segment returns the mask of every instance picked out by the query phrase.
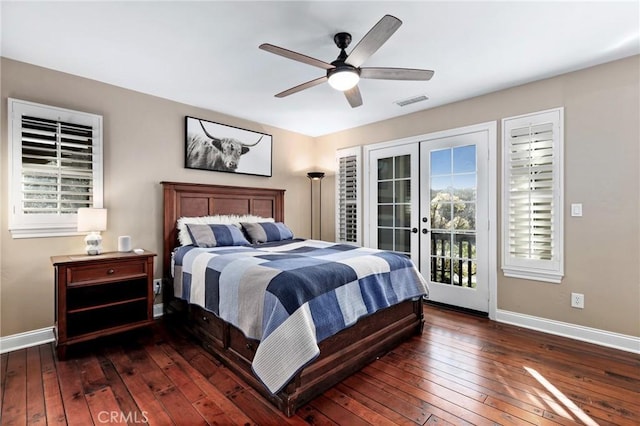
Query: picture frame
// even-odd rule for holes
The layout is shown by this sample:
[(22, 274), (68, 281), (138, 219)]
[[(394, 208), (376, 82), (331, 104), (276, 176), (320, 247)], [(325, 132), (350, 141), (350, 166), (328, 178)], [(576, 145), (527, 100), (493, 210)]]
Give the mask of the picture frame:
[(185, 116), (185, 168), (231, 173), (272, 177), (272, 135), (244, 129), (190, 116)]

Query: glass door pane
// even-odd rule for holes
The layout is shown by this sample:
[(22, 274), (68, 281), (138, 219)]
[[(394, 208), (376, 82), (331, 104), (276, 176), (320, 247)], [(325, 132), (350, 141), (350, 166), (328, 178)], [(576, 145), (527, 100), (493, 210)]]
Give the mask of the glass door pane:
[(430, 210), (431, 230), (430, 239), (431, 251), (430, 256), (431, 282), (472, 288), (476, 288), (476, 273), (477, 269), (476, 252), (476, 218), (477, 188), (476, 145), (463, 146), (449, 147), (430, 151), (430, 168), (429, 172), (430, 192)]
[(378, 179), (378, 195), (377, 199), (378, 207), (378, 248), (410, 254), (411, 248), (411, 190), (411, 182), (410, 155), (401, 155), (377, 159)]

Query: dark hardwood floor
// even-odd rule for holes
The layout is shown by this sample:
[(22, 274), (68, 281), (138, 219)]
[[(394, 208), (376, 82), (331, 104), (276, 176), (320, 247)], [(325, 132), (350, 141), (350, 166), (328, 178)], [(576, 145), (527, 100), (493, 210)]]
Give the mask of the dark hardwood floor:
[(426, 326), (423, 335), (410, 340), (301, 408), (293, 418), (286, 418), (215, 359), (189, 339), (160, 321), (150, 329), (106, 339), (70, 350), (68, 361), (57, 361), (51, 343), (1, 355), (1, 425), (66, 424), (72, 425), (111, 424), (197, 425), (256, 424), (373, 425), (396, 424), (537, 424), (640, 425), (640, 356), (493, 322), (486, 319), (425, 305)]

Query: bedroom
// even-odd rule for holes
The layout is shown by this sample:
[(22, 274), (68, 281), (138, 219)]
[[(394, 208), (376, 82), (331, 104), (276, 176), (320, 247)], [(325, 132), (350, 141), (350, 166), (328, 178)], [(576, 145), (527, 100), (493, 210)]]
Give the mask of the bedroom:
[[(584, 217), (565, 219), (565, 277), (560, 285), (507, 278), (497, 271), (497, 310), (532, 325), (576, 334), (585, 333), (592, 339), (594, 333), (606, 343), (612, 340), (637, 348), (640, 335), (639, 301), (640, 297), (639, 259), (638, 120), (638, 54), (630, 57), (397, 117), (328, 135), (311, 136), (248, 120), (221, 109), (212, 111), (131, 90), (5, 57), (1, 58), (2, 98), (0, 117), (5, 130), (7, 97), (102, 114), (105, 122), (105, 206), (109, 209), (108, 228), (103, 234), (105, 250), (115, 250), (118, 235), (131, 235), (135, 246), (162, 253), (162, 202), (161, 181), (197, 182), (286, 189), (285, 219), (295, 234), (308, 238), (310, 225), (309, 182), (305, 173), (317, 169), (328, 171), (323, 183), (322, 239), (333, 240), (334, 219), (333, 170), (336, 149), (355, 145), (354, 141), (371, 144), (481, 123), (561, 106), (565, 106), (565, 203), (583, 202)], [(79, 252), (83, 245), (81, 236), (14, 240), (8, 230), (6, 207), (0, 211), (2, 219), (1, 328), (3, 347), (16, 334), (51, 329), (54, 319), (54, 289), (50, 256)], [(191, 116), (270, 134), (274, 139), (273, 176), (268, 178), (184, 169), (184, 116)], [(2, 131), (2, 206), (7, 206), (7, 131)], [(571, 309), (569, 299), (572, 291), (585, 294), (585, 310)], [(263, 59), (276, 62), (281, 70), (293, 65), (261, 53)], [(160, 260), (156, 258), (154, 278), (162, 278)], [(369, 27), (387, 10), (376, 14)], [(282, 89), (296, 80), (284, 81)], [(125, 65), (120, 72), (132, 72)]]

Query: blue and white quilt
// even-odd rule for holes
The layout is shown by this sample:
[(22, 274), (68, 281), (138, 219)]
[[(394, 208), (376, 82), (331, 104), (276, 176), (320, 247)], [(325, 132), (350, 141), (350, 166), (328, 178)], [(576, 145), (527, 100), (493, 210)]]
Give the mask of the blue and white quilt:
[(202, 307), (242, 330), (247, 338), (261, 340), (253, 360), (252, 369), (256, 375), (273, 394), (279, 392), (295, 374), (319, 355), (318, 342), (352, 325), (360, 318), (392, 305), (428, 294), (427, 284), (410, 259), (404, 255), (386, 251), (314, 240), (289, 240), (289, 241), (250, 247), (242, 246), (203, 248), (183, 245), (174, 252), (174, 290), (175, 296)]

